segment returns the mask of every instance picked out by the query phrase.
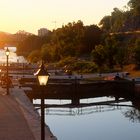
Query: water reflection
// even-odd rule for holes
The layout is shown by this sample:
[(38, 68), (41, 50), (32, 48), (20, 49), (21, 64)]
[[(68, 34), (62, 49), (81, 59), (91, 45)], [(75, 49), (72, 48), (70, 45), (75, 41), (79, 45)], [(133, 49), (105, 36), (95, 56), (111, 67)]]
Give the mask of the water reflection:
[[(84, 99), (80, 100), (80, 104), (76, 105), (71, 104), (71, 101), (55, 100), (45, 100), (46, 106), (46, 114), (49, 115), (83, 115), (90, 114), (98, 112), (112, 111), (117, 110), (121, 110), (123, 106), (124, 107), (132, 108), (135, 106), (131, 104), (133, 103), (123, 98), (118, 99), (116, 100), (115, 98), (111, 97), (112, 98), (106, 97), (99, 97), (101, 98), (96, 98)], [(39, 100), (34, 100), (34, 104), (36, 108), (36, 109), (40, 109), (40, 107)]]
[(130, 121), (135, 122), (140, 122), (140, 111), (138, 109), (132, 108), (130, 109), (128, 109), (125, 113), (124, 111), (124, 116), (130, 120)]
[[(10, 49), (9, 62), (12, 63), (18, 63), (16, 62), (23, 63), (27, 63), (27, 59), (26, 61), (25, 58), (22, 56), (17, 56), (16, 51), (16, 47), (8, 47), (9, 51)], [(6, 62), (6, 58), (5, 51), (7, 47), (3, 48), (5, 49), (0, 49), (0, 64), (5, 63)]]
[[(123, 98), (116, 99), (115, 97), (101, 97), (99, 98), (92, 98), (81, 100), (80, 99), (80, 103), (78, 106), (74, 105), (71, 104), (71, 101), (59, 100), (47, 100), (45, 101), (47, 105), (46, 114), (46, 122), (49, 126), (51, 130), (58, 139), (59, 140), (79, 140), (77, 139), (84, 140), (122, 140), (126, 139), (129, 140), (136, 139), (134, 140), (139, 140), (140, 135), (139, 131), (140, 127), (139, 121), (140, 123), (140, 113), (139, 108), (140, 104), (139, 100), (130, 100)], [(34, 100), (34, 104), (37, 105), (40, 101), (38, 100)], [(37, 108), (39, 107), (38, 105)]]

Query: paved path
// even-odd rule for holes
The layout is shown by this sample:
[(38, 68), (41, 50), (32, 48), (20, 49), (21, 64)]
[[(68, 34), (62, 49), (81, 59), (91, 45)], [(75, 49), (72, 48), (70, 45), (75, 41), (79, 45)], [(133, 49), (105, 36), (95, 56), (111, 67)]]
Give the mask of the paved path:
[(35, 139), (33, 135), (21, 110), (18, 103), (17, 102), (11, 95), (8, 95), (8, 96), (3, 93), (5, 93), (4, 89), (0, 88), (0, 140), (35, 140)]

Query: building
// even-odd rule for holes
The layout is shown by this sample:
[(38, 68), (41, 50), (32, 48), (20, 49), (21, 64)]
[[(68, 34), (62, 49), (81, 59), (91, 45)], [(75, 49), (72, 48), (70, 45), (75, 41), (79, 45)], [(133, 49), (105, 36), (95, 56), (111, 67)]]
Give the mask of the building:
[(38, 36), (44, 36), (48, 34), (49, 30), (46, 28), (40, 28), (38, 31)]

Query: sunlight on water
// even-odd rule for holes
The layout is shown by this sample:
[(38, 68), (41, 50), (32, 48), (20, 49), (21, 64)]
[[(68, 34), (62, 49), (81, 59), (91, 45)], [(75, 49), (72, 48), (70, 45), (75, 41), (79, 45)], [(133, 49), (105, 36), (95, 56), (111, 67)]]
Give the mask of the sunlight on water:
[[(9, 63), (27, 63), (27, 62), (23, 56), (17, 56), (16, 51), (16, 47), (8, 47), (9, 51), (10, 51), (9, 58)], [(2, 49), (0, 49), (0, 63), (5, 63), (6, 61), (6, 57), (5, 52), (6, 48)]]
[[(71, 102), (71, 100), (51, 100), (53, 99), (49, 100), (46, 99), (45, 102), (45, 104), (70, 104)], [(33, 100), (33, 104), (40, 104), (41, 102), (41, 100), (37, 99), (35, 100)]]
[(98, 97), (100, 98), (96, 98), (92, 99), (94, 98), (85, 99), (81, 99), (80, 102), (81, 103), (88, 103), (86, 102), (91, 103), (94, 101), (95, 102), (107, 101), (111, 100), (115, 100), (115, 98), (114, 97), (110, 98), (106, 97)]

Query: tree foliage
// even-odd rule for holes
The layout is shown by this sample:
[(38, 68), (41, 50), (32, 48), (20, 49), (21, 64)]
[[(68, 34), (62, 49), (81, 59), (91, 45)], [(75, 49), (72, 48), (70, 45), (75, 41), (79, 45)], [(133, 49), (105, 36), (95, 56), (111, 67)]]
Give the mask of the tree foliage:
[(122, 46), (122, 42), (121, 44), (120, 39), (119, 37), (112, 36), (114, 37), (110, 36), (105, 39), (105, 41), (104, 45), (97, 45), (93, 50), (91, 54), (94, 62), (98, 65), (100, 71), (101, 70), (105, 67), (103, 66), (109, 66), (107, 67), (111, 69), (109, 70), (112, 70), (114, 66), (115, 64), (116, 66), (116, 64), (120, 66), (120, 68), (124, 68), (123, 67), (125, 63), (126, 65), (127, 55), (128, 57), (127, 50), (128, 52), (127, 47)]
[(89, 25), (91, 26), (86, 26), (85, 29), (84, 38), (83, 39), (85, 47), (84, 53), (87, 53), (85, 52), (89, 53), (96, 47), (94, 46), (100, 44), (102, 35), (102, 31), (95, 25)]
[(35, 50), (33, 51), (29, 54), (27, 59), (28, 59), (29, 62), (36, 63), (38, 62), (38, 59), (39, 61), (41, 57), (40, 54), (39, 50)]
[(108, 32), (119, 32), (126, 31), (139, 30), (140, 28), (140, 0), (130, 0), (127, 5), (125, 9), (123, 10), (116, 8), (114, 8), (112, 14), (111, 12), (111, 16), (104, 16), (99, 23), (99, 24), (103, 30), (107, 31)]
[(61, 28), (59, 28), (49, 33), (49, 35), (45, 37), (31, 36), (27, 38), (20, 43), (19, 44), (17, 48), (17, 53), (22, 55), (26, 56), (30, 55), (31, 51), (37, 50), (41, 50), (40, 53), (42, 54), (40, 54), (45, 61), (57, 61), (61, 59), (69, 56), (73, 57), (74, 56), (81, 56), (84, 54), (90, 54), (90, 52), (96, 47), (94, 46), (100, 44), (101, 40), (101, 37), (103, 33), (100, 28), (96, 25), (84, 26), (82, 21), (78, 20), (80, 21), (76, 22), (69, 23)]
[[(115, 65), (119, 65), (122, 69), (125, 64), (130, 63), (129, 59), (134, 59), (140, 65), (140, 44), (138, 39), (134, 45), (135, 39), (131, 40), (128, 36), (125, 40), (123, 35), (116, 34), (111, 35), (111, 33), (139, 30), (140, 28), (140, 0), (130, 0), (128, 3), (128, 7), (124, 10), (119, 9), (115, 7), (109, 16), (104, 16), (101, 20), (99, 24), (100, 28), (96, 25), (84, 26), (83, 21), (72, 22), (62, 26), (62, 27), (52, 31), (47, 36), (43, 37), (32, 35), (19, 42), (17, 49), (17, 53), (21, 55), (28, 56), (29, 61), (36, 62), (40, 60), (38, 59), (42, 59), (47, 62), (55, 62), (64, 59), (68, 60), (72, 58), (80, 58), (85, 59), (85, 55), (89, 57), (91, 53), (94, 65), (98, 66), (100, 70), (105, 66), (112, 70)], [(83, 63), (77, 63), (76, 67), (81, 66), (82, 68)]]
[(91, 53), (93, 60), (101, 69), (102, 67), (106, 62), (106, 54), (105, 47), (102, 45), (97, 45), (93, 51)]
[(103, 31), (108, 32), (110, 30), (111, 26), (111, 16), (104, 16), (99, 23), (100, 27), (101, 25), (102, 30), (105, 30)]
[(41, 48), (41, 47), (46, 41), (44, 38), (33, 35), (31, 36), (30, 36), (18, 44), (17, 49), (17, 54), (27, 56), (31, 53), (30, 52)]
[(130, 0), (128, 3), (128, 5), (132, 11), (134, 15), (140, 15), (140, 0)]
[(135, 54), (134, 58), (135, 57), (136, 64), (140, 65), (140, 39), (138, 39), (137, 41), (136, 39), (135, 47), (135, 51), (134, 49)]

